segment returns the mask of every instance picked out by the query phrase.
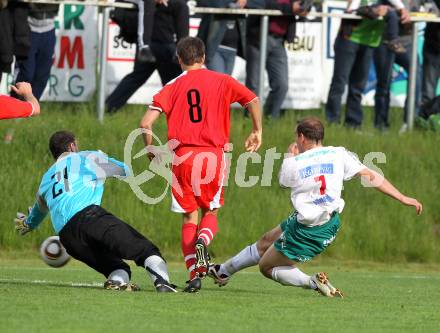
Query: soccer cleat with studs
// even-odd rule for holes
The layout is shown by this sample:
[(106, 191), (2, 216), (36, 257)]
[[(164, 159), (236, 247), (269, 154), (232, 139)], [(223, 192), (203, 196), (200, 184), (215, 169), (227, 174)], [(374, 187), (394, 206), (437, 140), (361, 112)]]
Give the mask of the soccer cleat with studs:
[(342, 298), (343, 294), (340, 290), (336, 288), (329, 282), (327, 274), (325, 272), (315, 273), (312, 277), (311, 275), (311, 280), (316, 284), (317, 288), (316, 290), (322, 295), (328, 297), (338, 297)]
[(220, 274), (220, 265), (211, 265), (208, 270), (208, 274), (207, 275), (213, 279), (215, 284), (219, 285), (219, 287), (225, 286), (229, 281), (230, 277), (229, 275), (224, 274)]
[(132, 283), (123, 283), (119, 281), (111, 280), (107, 280), (104, 284), (104, 289), (108, 290), (127, 291), (131, 292), (140, 291), (140, 289), (136, 284)]
[(200, 290), (202, 285), (201, 280), (199, 277), (196, 277), (191, 280), (187, 281), (187, 285), (184, 289), (183, 292), (191, 293), (195, 293), (199, 291)]
[(204, 242), (203, 239), (198, 239), (195, 245), (196, 255), (196, 260), (195, 269), (196, 273), (199, 278), (204, 278), (207, 274), (209, 269), (210, 263), (210, 258), (207, 247)]
[(175, 285), (162, 281), (160, 282), (155, 284), (156, 291), (159, 293), (178, 293), (177, 288)]

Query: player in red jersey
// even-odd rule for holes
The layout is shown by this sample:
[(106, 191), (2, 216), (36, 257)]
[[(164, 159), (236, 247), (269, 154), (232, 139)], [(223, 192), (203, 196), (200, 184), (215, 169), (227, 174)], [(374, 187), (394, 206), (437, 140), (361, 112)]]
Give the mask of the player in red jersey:
[(15, 86), (11, 86), (12, 90), (18, 95), (22, 97), (25, 101), (20, 100), (15, 98), (0, 94), (0, 119), (24, 118), (38, 115), (40, 112), (40, 108), (39, 104), (37, 100), (32, 93), (32, 89), (30, 84), (25, 82), (19, 82)]
[[(205, 46), (199, 38), (187, 37), (178, 42), (177, 49), (178, 59), (183, 71), (181, 75), (164, 86), (162, 90), (153, 97), (153, 102), (147, 111), (141, 122), (141, 127), (145, 129), (144, 140), (147, 147), (152, 144), (152, 126), (162, 112), (166, 115), (168, 126), (168, 140), (177, 140), (178, 144), (174, 150), (172, 196), (172, 211), (183, 213), (182, 240), (182, 250), (186, 265), (190, 273), (190, 279), (184, 291), (195, 292), (201, 288), (201, 280), (206, 274), (209, 263), (207, 248), (217, 231), (217, 211), (223, 204), (223, 184), (226, 172), (226, 163), (224, 155), (225, 145), (229, 144), (230, 118), (230, 104), (237, 102), (248, 109), (254, 128), (245, 143), (246, 150), (252, 152), (258, 150), (262, 141), (261, 113), (259, 100), (255, 94), (229, 75), (211, 71), (204, 68), (205, 54)], [(201, 220), (198, 224), (198, 212), (201, 208)], [(150, 152), (149, 159), (154, 158), (154, 154)]]

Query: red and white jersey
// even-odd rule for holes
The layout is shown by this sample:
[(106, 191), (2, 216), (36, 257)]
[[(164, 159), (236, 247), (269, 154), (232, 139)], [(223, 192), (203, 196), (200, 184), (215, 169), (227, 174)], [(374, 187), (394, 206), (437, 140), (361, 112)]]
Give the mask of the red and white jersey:
[(362, 164), (354, 154), (341, 147), (329, 147), (319, 147), (311, 149), (294, 157), (287, 158), (283, 161), (279, 176), (279, 181), (281, 186), (291, 188), (291, 200), (293, 205), (297, 212), (297, 218), (298, 222), (310, 226), (321, 225), (329, 221), (331, 213), (336, 212), (341, 213), (344, 207), (345, 203), (341, 196), (341, 192), (343, 188), (343, 182), (350, 179), (366, 167)]
[(33, 116), (32, 115), (34, 111), (32, 104), (28, 102), (22, 101), (12, 97), (0, 94), (0, 119), (6, 119), (21, 118)]
[(230, 104), (237, 102), (244, 106), (256, 98), (255, 94), (232, 77), (228, 75), (204, 69), (198, 69), (185, 72), (164, 86), (161, 91), (153, 97), (153, 102), (150, 108), (166, 113), (168, 128), (168, 140), (177, 139), (181, 146), (214, 147), (223, 148), (225, 144), (229, 143), (230, 125)]

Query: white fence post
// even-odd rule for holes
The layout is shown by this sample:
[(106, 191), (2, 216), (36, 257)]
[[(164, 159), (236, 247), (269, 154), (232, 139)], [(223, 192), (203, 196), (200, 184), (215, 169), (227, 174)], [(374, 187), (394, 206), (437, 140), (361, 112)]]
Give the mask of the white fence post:
[(406, 120), (409, 130), (413, 129), (415, 115), (416, 101), (416, 91), (417, 87), (416, 82), (417, 82), (418, 60), (418, 23), (414, 21), (413, 25), (412, 40), (412, 45), (411, 60), (410, 67), (408, 75), (407, 96), (408, 100), (407, 105), (407, 111)]
[(261, 16), (260, 33), (260, 47), (259, 70), (259, 76), (258, 91), (258, 95), (260, 99), (260, 103), (263, 104), (264, 100), (264, 77), (266, 65), (267, 49), (268, 26), (269, 18), (267, 15)]
[(98, 96), (97, 109), (98, 119), (102, 124), (104, 120), (105, 107), (105, 103), (107, 71), (107, 56), (108, 32), (108, 24), (110, 12), (111, 8), (107, 7), (103, 9), (102, 25), (102, 29), (101, 46), (99, 54), (99, 61), (100, 65), (99, 70), (99, 81)]

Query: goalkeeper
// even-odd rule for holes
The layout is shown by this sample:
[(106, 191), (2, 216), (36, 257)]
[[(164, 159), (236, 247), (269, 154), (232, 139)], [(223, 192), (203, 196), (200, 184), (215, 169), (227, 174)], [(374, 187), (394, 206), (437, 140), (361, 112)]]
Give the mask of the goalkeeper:
[(49, 148), (56, 161), (43, 176), (37, 195), (37, 200), (27, 218), (22, 214), (17, 214), (16, 229), (23, 235), (37, 227), (50, 211), (54, 231), (59, 235), (61, 242), (71, 256), (84, 263), (105, 276), (107, 280), (104, 284), (104, 289), (135, 291), (140, 289), (134, 284), (130, 283), (131, 270), (129, 266), (122, 259), (134, 260), (138, 266), (144, 267), (151, 278), (158, 292), (176, 292), (175, 287), (169, 283), (167, 266), (158, 248), (150, 241), (130, 226), (102, 208), (100, 205), (104, 189), (104, 185), (106, 177), (126, 177), (129, 173), (128, 167), (123, 163), (108, 157), (104, 153), (95, 151), (78, 151), (78, 145), (74, 135), (66, 131), (62, 131), (52, 134), (49, 143)]

